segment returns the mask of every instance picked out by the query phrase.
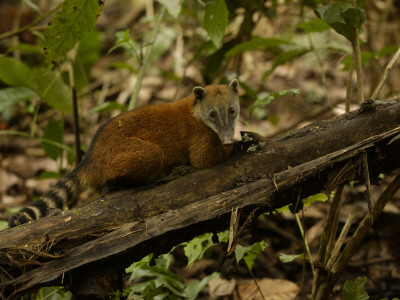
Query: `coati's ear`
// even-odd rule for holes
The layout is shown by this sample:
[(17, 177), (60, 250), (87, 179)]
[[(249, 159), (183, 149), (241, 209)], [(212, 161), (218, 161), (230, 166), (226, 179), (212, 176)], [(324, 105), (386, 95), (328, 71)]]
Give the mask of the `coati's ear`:
[(204, 88), (199, 86), (197, 86), (193, 88), (193, 94), (194, 92), (196, 102), (199, 101), (201, 101), (205, 96), (207, 92), (208, 91)]
[(229, 86), (236, 94), (238, 93), (238, 89), (239, 83), (237, 79), (233, 79), (229, 84)]

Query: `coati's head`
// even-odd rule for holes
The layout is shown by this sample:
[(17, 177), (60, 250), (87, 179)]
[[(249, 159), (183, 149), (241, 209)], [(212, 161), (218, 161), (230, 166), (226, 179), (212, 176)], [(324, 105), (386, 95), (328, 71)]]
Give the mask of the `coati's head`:
[(234, 132), (239, 116), (240, 108), (238, 94), (238, 86), (239, 84), (237, 79), (233, 79), (228, 85), (213, 85), (204, 87), (197, 86), (192, 89), (195, 97), (195, 102), (194, 115), (210, 128), (217, 133), (221, 141), (225, 145), (233, 144)]

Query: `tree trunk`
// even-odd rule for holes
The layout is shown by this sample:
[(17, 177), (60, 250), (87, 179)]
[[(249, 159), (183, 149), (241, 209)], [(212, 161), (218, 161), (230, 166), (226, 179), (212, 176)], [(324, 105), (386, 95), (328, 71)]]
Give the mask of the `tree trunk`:
[(50, 216), (35, 222), (0, 232), (0, 290), (4, 296), (15, 297), (21, 293), (44, 284), (65, 281), (71, 275), (74, 282), (74, 271), (92, 270), (107, 258), (107, 264), (120, 272), (130, 264), (151, 252), (160, 253), (169, 251), (175, 244), (189, 239), (201, 233), (225, 229), (229, 226), (230, 214), (233, 209), (241, 208), (244, 216), (257, 207), (257, 213), (273, 210), (291, 203), (294, 209), (299, 209), (302, 204), (297, 201), (321, 191), (329, 192), (339, 183), (357, 179), (363, 181), (361, 166), (361, 156), (367, 152), (371, 184), (376, 182), (380, 173), (390, 171), (400, 167), (400, 143), (398, 138), (400, 133), (400, 98), (380, 103), (368, 101), (362, 105), (361, 109), (328, 121), (317, 122), (283, 137), (269, 141), (250, 133), (244, 134), (243, 141), (237, 144), (235, 154), (223, 163), (205, 170), (196, 170), (187, 175), (165, 183), (127, 190), (109, 191), (89, 205)]

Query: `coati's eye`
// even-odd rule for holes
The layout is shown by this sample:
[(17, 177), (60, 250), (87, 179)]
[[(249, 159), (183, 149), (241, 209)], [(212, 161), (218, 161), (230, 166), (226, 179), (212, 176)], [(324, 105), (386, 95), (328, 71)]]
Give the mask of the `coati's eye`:
[(216, 118), (216, 112), (213, 110), (212, 109), (209, 113), (209, 118), (212, 119), (212, 120)]
[(235, 108), (231, 107), (229, 109), (229, 113), (232, 115), (234, 115), (236, 111)]

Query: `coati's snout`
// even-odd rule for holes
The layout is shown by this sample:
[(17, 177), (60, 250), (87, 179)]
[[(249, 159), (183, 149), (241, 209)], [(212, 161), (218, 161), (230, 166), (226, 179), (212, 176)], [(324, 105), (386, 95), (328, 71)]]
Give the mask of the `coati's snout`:
[(234, 140), (234, 127), (224, 128), (223, 127), (219, 129), (218, 132), (216, 131), (223, 145), (229, 145), (233, 144)]
[(234, 131), (239, 118), (240, 108), (238, 94), (238, 80), (234, 78), (225, 89), (217, 88), (214, 86), (208, 86), (205, 88), (198, 86), (193, 89), (193, 92), (195, 96), (195, 104), (194, 115), (203, 121), (203, 123), (209, 127), (215, 132), (217, 133), (223, 145), (231, 145), (234, 141)]

